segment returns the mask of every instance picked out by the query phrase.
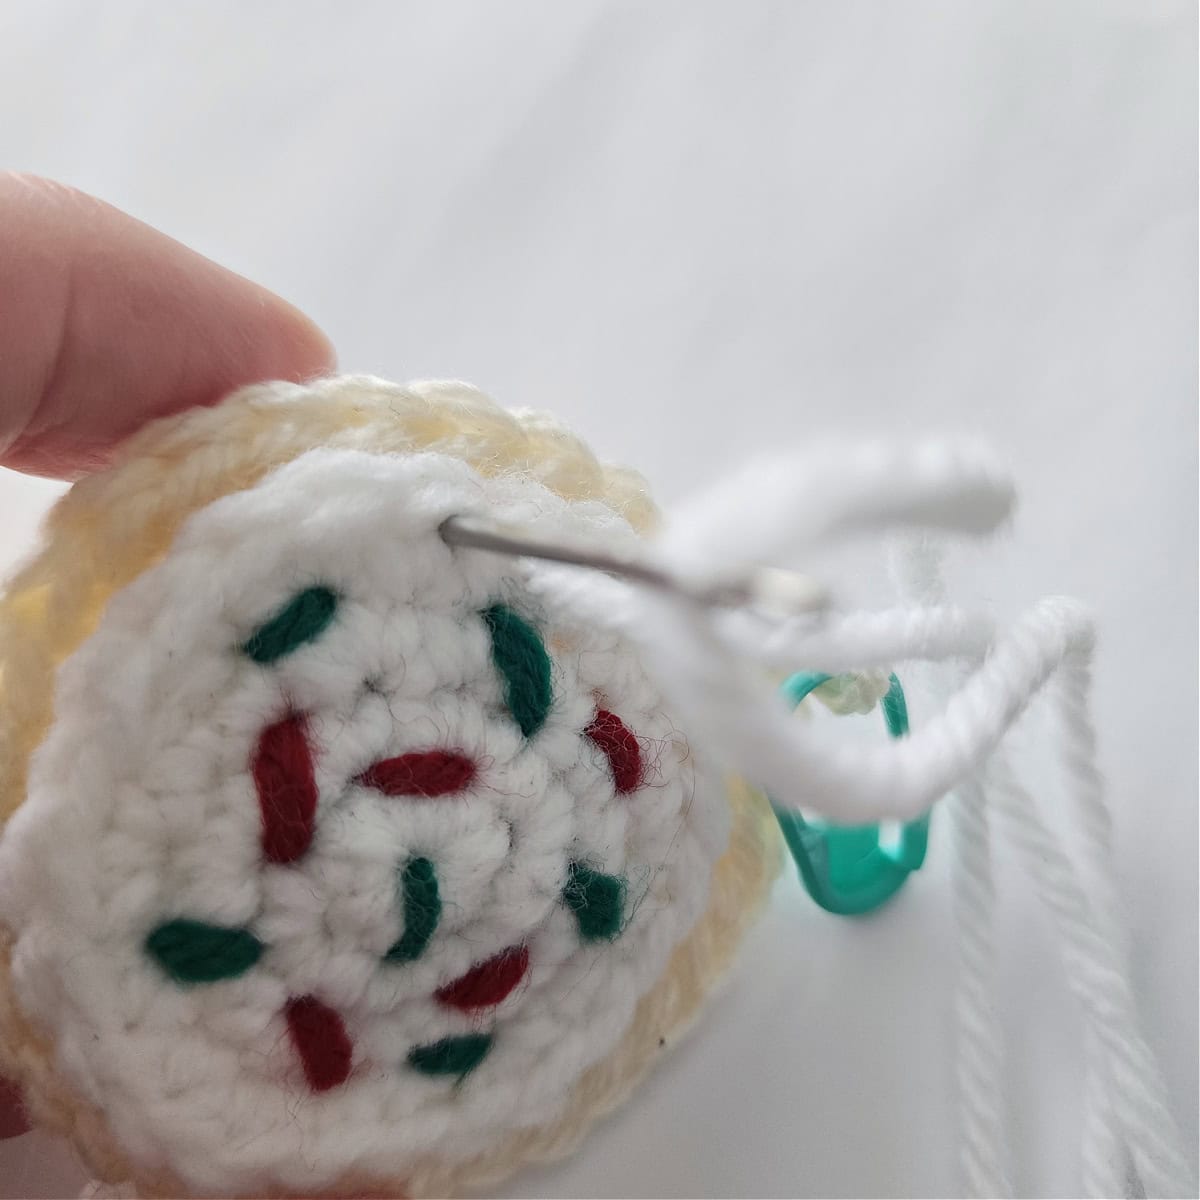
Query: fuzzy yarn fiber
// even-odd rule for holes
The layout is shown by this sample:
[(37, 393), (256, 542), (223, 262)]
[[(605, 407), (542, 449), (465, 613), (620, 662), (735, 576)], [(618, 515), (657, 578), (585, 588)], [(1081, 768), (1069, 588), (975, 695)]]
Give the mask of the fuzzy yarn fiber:
[(37, 1121), (66, 1132), (99, 1177), (157, 1195), (434, 1195), (490, 1184), (525, 1163), (567, 1153), (595, 1118), (618, 1103), (688, 1023), (726, 966), (779, 866), (779, 837), (762, 796), (722, 778), (678, 729), (626, 643), (554, 610), (552, 594), (525, 588), (536, 565), (446, 548), (436, 529), (451, 513), (487, 512), (563, 533), (634, 539), (655, 514), (638, 477), (600, 464), (576, 438), (543, 415), (507, 412), (464, 384), (393, 385), (354, 376), (304, 386), (266, 384), (143, 431), (110, 470), (77, 484), (49, 516), (42, 552), (14, 579), (0, 605), (0, 1055)]

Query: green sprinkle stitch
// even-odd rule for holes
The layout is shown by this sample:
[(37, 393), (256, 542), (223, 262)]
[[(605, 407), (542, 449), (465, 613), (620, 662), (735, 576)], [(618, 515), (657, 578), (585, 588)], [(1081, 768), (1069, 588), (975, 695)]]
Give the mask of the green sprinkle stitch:
[(551, 683), (551, 664), (540, 636), (533, 626), (506, 606), (497, 604), (490, 607), (481, 614), (491, 636), (493, 662), (505, 681), (506, 701), (511, 714), (525, 736), (530, 737), (542, 726), (549, 712), (552, 698)]
[(472, 1034), (455, 1037), (448, 1037), (433, 1043), (417, 1046), (408, 1054), (408, 1064), (423, 1074), (434, 1076), (450, 1075), (462, 1078), (481, 1063), (491, 1048), (494, 1039), (489, 1034)]
[(393, 963), (411, 962), (422, 954), (437, 928), (442, 908), (437, 877), (433, 863), (424, 857), (410, 859), (400, 874), (399, 889), (404, 919), (404, 933), (385, 954), (385, 961)]
[(587, 941), (611, 940), (617, 936), (623, 926), (626, 883), (624, 878), (597, 872), (578, 862), (570, 864), (568, 880), (563, 891), (563, 900), (575, 915), (581, 937)]
[(263, 945), (248, 929), (224, 927), (182, 917), (162, 924), (155, 928), (146, 939), (145, 948), (169, 976), (180, 984), (208, 983), (235, 978), (254, 966), (264, 949)]
[(280, 611), (259, 627), (241, 647), (242, 651), (256, 663), (269, 664), (287, 655), (306, 643), (314, 640), (323, 632), (335, 615), (338, 599), (333, 591), (322, 585), (299, 592)]

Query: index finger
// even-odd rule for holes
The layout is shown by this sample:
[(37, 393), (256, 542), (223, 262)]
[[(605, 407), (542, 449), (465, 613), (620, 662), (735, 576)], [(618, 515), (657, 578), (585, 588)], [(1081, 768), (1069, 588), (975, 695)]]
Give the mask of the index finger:
[(266, 379), (300, 380), (330, 371), (335, 361), (329, 341), (309, 319), (278, 297), (100, 201), (69, 188), (35, 177), (0, 174), (0, 466), (69, 479), (106, 464), (115, 445), (150, 419), (198, 405), (212, 404), (237, 386)]

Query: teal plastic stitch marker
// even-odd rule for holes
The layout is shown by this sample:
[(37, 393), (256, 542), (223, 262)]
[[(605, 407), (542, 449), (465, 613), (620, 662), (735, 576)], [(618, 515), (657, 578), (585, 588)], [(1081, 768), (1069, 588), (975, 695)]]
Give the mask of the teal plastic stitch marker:
[[(880, 825), (836, 826), (773, 805), (785, 839), (797, 865), (804, 886), (816, 903), (826, 910), (841, 915), (861, 915), (874, 910), (893, 897), (911, 873), (922, 865), (927, 850), (929, 814), (901, 825), (899, 836), (892, 845), (883, 842)], [(897, 676), (890, 675), (890, 687), (881, 703), (888, 732), (894, 739), (907, 735), (909, 728), (905, 696)], [(793, 708), (832, 675), (814, 672), (799, 672), (785, 681), (781, 688)]]

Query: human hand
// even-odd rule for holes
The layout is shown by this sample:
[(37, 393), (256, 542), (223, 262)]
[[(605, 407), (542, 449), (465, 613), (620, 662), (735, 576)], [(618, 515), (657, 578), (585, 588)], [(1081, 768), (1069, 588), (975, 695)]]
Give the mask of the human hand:
[[(237, 386), (265, 379), (300, 380), (330, 371), (335, 364), (331, 344), (309, 319), (277, 297), (98, 200), (64, 186), (34, 177), (0, 173), (0, 467), (71, 480), (107, 463), (116, 444), (153, 418), (216, 402)], [(28, 1127), (15, 1089), (0, 1077), (0, 1138), (16, 1136)]]
[(216, 402), (237, 386), (266, 379), (300, 380), (330, 371), (335, 363), (330, 343), (309, 319), (274, 295), (96, 199), (59, 184), (28, 176), (0, 173), (0, 466), (70, 480), (107, 463), (114, 445), (154, 417)]

